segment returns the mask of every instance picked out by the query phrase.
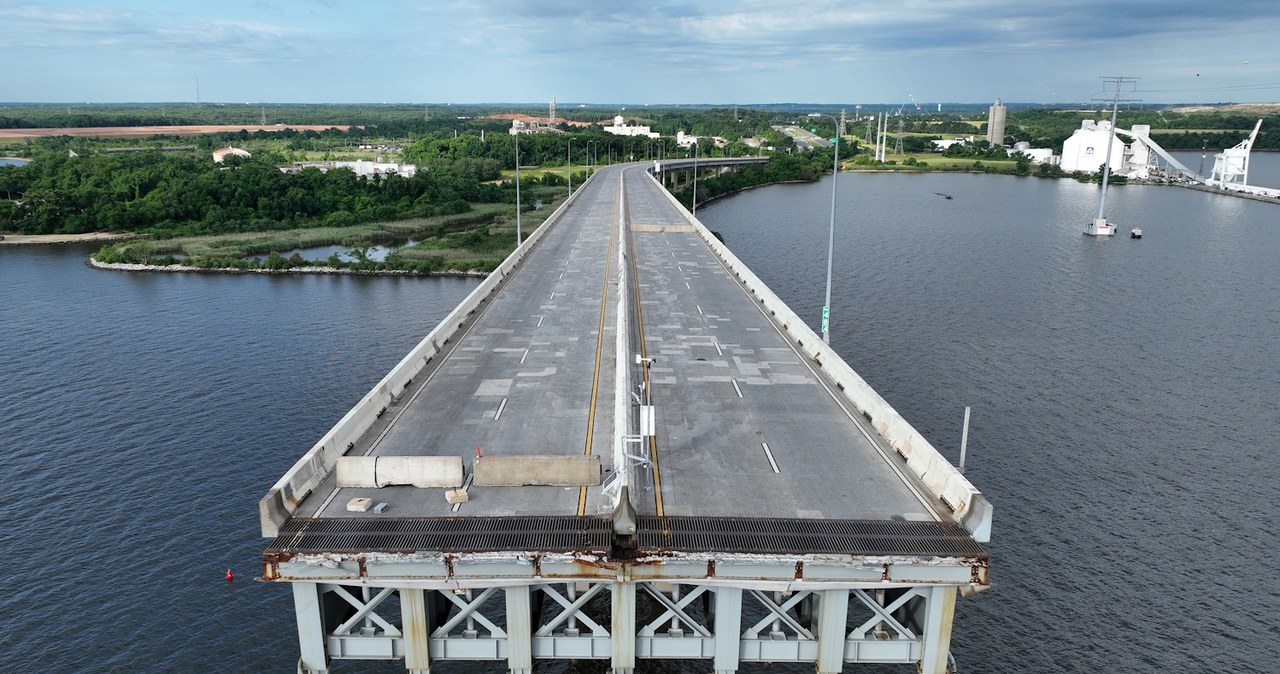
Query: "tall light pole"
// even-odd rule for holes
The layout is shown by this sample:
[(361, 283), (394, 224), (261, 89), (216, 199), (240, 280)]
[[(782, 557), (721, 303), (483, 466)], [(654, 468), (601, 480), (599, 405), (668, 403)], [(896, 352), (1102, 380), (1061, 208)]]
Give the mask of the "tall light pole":
[(522, 240), (521, 229), (521, 212), (520, 189), (520, 165), (519, 140), (519, 133), (516, 134), (515, 151), (516, 201), (517, 246), (519, 246)]
[(571, 197), (572, 193), (572, 168), (571, 153), (573, 137), (568, 138), (567, 160), (568, 166), (567, 172), (568, 186), (568, 192)]
[(694, 159), (693, 182), (692, 209), (692, 215), (696, 220), (697, 192), (698, 162), (698, 145), (696, 141), (693, 143), (694, 147)]
[(840, 135), (839, 122), (832, 116), (819, 113), (810, 113), (808, 117), (825, 117), (832, 120), (835, 128), (835, 135), (833, 167), (833, 178), (829, 230), (825, 299), (822, 313), (821, 330), (824, 343), (830, 344), (829, 332), (834, 242), (834, 228), (839, 165), (839, 147)]

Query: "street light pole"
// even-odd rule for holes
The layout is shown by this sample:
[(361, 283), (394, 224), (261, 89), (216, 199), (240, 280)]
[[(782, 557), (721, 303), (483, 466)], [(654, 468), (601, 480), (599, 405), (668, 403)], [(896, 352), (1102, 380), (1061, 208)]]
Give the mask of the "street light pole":
[(830, 345), (830, 335), (829, 331), (832, 283), (832, 277), (834, 242), (834, 228), (839, 165), (839, 147), (840, 135), (839, 122), (832, 116), (819, 113), (811, 113), (808, 117), (826, 117), (832, 120), (835, 128), (835, 134), (833, 169), (833, 181), (830, 214), (825, 298), (822, 315), (821, 330), (824, 343)]
[(694, 159), (693, 184), (692, 207), (692, 215), (696, 220), (697, 192), (698, 164), (698, 145), (695, 141), (694, 146)]
[(516, 154), (515, 158), (516, 192), (516, 206), (517, 246), (519, 246), (522, 240), (521, 229), (521, 212), (520, 189), (520, 170), (519, 133), (516, 134), (515, 150)]
[(568, 167), (567, 171), (568, 187), (568, 192), (571, 197), (572, 193), (572, 168), (571, 151), (573, 139), (574, 138), (570, 137), (567, 144), (568, 147), (567, 152), (567, 161)]

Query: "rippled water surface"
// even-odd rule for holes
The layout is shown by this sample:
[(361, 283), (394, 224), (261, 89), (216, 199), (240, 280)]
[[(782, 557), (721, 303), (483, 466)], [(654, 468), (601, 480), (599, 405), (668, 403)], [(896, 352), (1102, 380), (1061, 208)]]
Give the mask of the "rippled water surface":
[[(1125, 186), (1109, 193), (1109, 217), (1146, 238), (1095, 240), (1079, 233), (1096, 208), (1097, 188), (1071, 182), (974, 175), (841, 175), (832, 343), (867, 380), (941, 448), (955, 456), (964, 405), (973, 406), (969, 476), (996, 505), (992, 591), (959, 602), (954, 650), (966, 672), (1274, 672), (1280, 587), (1275, 575), (1280, 381), (1280, 207), (1170, 188)], [(262, 550), (255, 504), (268, 487), (476, 284), (460, 279), (222, 276), (99, 272), (82, 265), (88, 248), (0, 248), (0, 521), (9, 585), (0, 598), (0, 671), (292, 671), (297, 649), (289, 589), (254, 583)], [(699, 208), (699, 215), (797, 311), (815, 322), (821, 310), (830, 178), (817, 184), (767, 187)], [(645, 664), (646, 671), (705, 672), (708, 665)], [(403, 670), (340, 664), (337, 672)], [(603, 662), (568, 669), (601, 672)]]

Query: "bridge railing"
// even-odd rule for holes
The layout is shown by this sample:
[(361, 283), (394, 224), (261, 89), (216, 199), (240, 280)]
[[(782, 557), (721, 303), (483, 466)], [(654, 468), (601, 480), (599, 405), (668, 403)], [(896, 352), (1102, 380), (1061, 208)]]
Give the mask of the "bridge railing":
[(871, 424), (893, 450), (903, 457), (907, 467), (924, 486), (953, 512), (956, 519), (980, 542), (989, 542), (993, 507), (976, 487), (869, 385), (806, 323), (721, 242), (666, 190), (661, 190), (683, 215), (707, 245), (770, 315), (794, 343), (808, 355), (813, 364), (829, 376), (843, 395)]
[(594, 178), (594, 174), (539, 226), (443, 320), (425, 337), (368, 393), (273, 485), (259, 503), (260, 523), (263, 537), (275, 537), (283, 523), (294, 513), (301, 502), (334, 470), (339, 458), (347, 453), (388, 407), (398, 401), (415, 378), (431, 359), (435, 357), (481, 305), (516, 268), (526, 255), (532, 250)]

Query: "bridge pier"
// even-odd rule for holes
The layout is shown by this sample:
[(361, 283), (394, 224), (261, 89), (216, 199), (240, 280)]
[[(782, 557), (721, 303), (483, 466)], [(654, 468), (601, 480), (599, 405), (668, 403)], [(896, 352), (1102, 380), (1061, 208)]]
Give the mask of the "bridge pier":
[[(293, 581), (301, 670), (309, 674), (328, 674), (331, 659), (402, 659), (409, 674), (430, 674), (433, 661), (504, 661), (511, 674), (531, 674), (535, 659), (608, 659), (612, 674), (633, 674), (638, 659), (708, 659), (715, 674), (736, 674), (741, 662), (810, 662), (819, 674), (837, 674), (860, 663), (917, 663), (922, 674), (947, 674), (950, 640), (958, 583), (874, 588), (874, 582), (851, 588), (844, 583), (830, 589), (792, 590), (786, 581), (775, 590), (760, 590), (758, 581), (740, 586), (699, 584), (694, 578), (637, 580), (585, 576), (545, 583), (532, 578), (489, 578), (469, 590), (378, 587)], [(392, 617), (378, 615), (385, 599), (399, 595), (399, 626)]]

